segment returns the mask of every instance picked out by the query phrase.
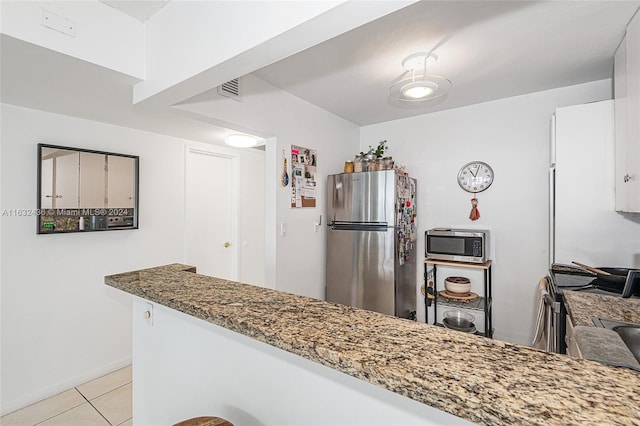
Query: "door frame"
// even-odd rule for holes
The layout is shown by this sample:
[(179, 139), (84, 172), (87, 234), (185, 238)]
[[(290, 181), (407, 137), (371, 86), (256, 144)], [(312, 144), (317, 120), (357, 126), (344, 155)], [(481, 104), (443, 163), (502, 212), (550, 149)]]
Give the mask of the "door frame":
[[(239, 245), (239, 235), (238, 222), (239, 200), (238, 194), (239, 188), (238, 182), (239, 180), (238, 155), (234, 154), (226, 153), (216, 150), (214, 146), (209, 147), (195, 146), (187, 143), (185, 146), (184, 169), (184, 221), (183, 254), (183, 258), (186, 259), (187, 238), (187, 212), (189, 208), (189, 204), (187, 198), (187, 191), (189, 167), (190, 163), (189, 159), (191, 154), (211, 156), (230, 160), (231, 162), (231, 227), (231, 238), (232, 242), (231, 249), (232, 258), (231, 263), (231, 268), (232, 276), (229, 278), (234, 281), (238, 281), (239, 273), (238, 267)], [(197, 272), (198, 265), (190, 265), (196, 267)]]

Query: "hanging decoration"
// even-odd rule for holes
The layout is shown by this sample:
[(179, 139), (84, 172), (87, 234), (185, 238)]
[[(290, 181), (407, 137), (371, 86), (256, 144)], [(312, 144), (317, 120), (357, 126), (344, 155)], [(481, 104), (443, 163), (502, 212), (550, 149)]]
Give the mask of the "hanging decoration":
[(480, 218), (480, 212), (477, 207), (478, 201), (476, 197), (473, 197), (471, 200), (472, 208), (469, 217), (472, 221), (474, 221)]
[(282, 150), (283, 164), (283, 170), (281, 178), (281, 183), (283, 187), (284, 187), (288, 186), (289, 182), (289, 176), (287, 170), (287, 160), (285, 155), (284, 150)]

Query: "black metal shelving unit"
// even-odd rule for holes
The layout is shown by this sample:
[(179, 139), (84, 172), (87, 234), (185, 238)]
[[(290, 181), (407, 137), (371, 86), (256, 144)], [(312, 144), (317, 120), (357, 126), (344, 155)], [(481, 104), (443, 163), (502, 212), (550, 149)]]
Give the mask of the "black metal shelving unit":
[[(479, 311), (483, 311), (485, 318), (485, 328), (484, 333), (480, 332), (475, 333), (491, 338), (493, 337), (492, 308), (492, 260), (482, 263), (471, 263), (425, 259), (424, 264), (425, 287), (428, 274), (428, 264), (433, 266), (434, 299), (432, 300), (434, 307), (434, 314), (433, 325), (443, 325), (437, 322), (437, 314), (438, 304), (446, 306)], [(439, 296), (437, 289), (437, 265), (449, 267), (458, 268), (480, 269), (483, 270), (484, 280), (484, 294), (477, 299), (469, 302), (456, 301)], [(425, 296), (425, 322), (429, 324), (428, 313), (428, 292)]]

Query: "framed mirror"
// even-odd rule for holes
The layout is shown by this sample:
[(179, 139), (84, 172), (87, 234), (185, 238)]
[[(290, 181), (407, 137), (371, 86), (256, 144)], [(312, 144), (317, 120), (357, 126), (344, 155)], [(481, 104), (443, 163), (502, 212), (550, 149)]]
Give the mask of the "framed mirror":
[(138, 191), (139, 157), (130, 155), (43, 144), (38, 144), (38, 196), (37, 205), (38, 213), (37, 234), (47, 234), (132, 229), (138, 229)]

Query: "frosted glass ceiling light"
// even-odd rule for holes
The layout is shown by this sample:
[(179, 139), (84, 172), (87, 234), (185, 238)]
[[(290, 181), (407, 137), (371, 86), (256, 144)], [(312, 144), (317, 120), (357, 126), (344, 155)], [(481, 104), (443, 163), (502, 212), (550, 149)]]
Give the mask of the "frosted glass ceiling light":
[(430, 82), (420, 81), (415, 81), (402, 86), (401, 90), (404, 96), (414, 99), (419, 99), (424, 98), (434, 93), (437, 89), (437, 85), (433, 84), (430, 84)]
[[(409, 56), (403, 60), (402, 64), (406, 71), (400, 78), (402, 78), (390, 87), (390, 97), (396, 100), (407, 102), (418, 102), (435, 99), (447, 93), (452, 86), (451, 82), (444, 77), (427, 74), (427, 66), (434, 64), (437, 60), (437, 56), (432, 53), (417, 53)], [(408, 77), (404, 76), (409, 73)]]
[(225, 137), (225, 143), (228, 145), (239, 148), (246, 148), (253, 147), (257, 145), (257, 138), (249, 135), (243, 134), (233, 134)]

